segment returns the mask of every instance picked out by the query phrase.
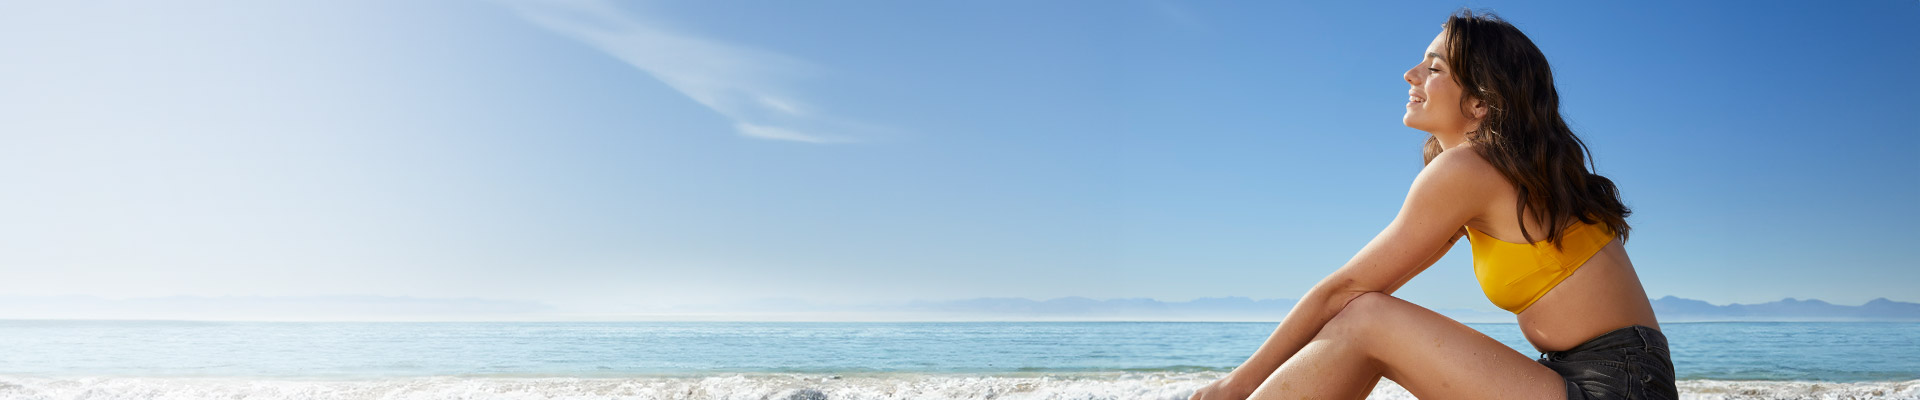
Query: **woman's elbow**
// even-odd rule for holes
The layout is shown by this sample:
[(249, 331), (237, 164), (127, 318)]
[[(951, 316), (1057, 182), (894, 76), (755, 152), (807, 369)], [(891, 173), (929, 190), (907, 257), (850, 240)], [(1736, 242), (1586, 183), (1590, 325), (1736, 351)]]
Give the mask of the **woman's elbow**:
[(1336, 294), (1332, 305), (1333, 308), (1329, 316), (1335, 316), (1352, 308), (1352, 305), (1358, 300), (1369, 295), (1388, 296), (1384, 292), (1367, 290), (1358, 290), (1354, 291), (1347, 291)]
[(1311, 301), (1321, 310), (1324, 317), (1329, 318), (1339, 314), (1354, 300), (1366, 294), (1371, 293), (1385, 294), (1377, 290), (1365, 289), (1351, 283), (1343, 285), (1329, 281), (1335, 285), (1323, 285), (1309, 292), (1308, 297), (1302, 299), (1302, 303)]

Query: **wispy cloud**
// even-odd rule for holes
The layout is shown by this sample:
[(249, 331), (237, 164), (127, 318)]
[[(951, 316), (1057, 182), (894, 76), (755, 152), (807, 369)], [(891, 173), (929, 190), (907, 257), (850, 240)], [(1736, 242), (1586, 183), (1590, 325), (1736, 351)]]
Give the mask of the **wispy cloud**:
[(769, 51), (717, 41), (675, 31), (602, 0), (515, 0), (506, 2), (524, 18), (540, 26), (586, 43), (648, 73), (688, 97), (733, 120), (738, 133), (749, 137), (815, 143), (855, 142), (846, 132), (862, 125), (820, 114), (790, 91), (784, 89), (784, 83), (818, 72), (819, 68), (800, 59)]

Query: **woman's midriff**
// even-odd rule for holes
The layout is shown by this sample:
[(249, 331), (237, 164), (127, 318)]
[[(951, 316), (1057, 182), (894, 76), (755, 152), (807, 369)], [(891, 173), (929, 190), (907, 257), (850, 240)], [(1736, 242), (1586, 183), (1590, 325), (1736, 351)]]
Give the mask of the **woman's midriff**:
[(1518, 324), (1528, 341), (1542, 352), (1567, 350), (1596, 336), (1627, 326), (1638, 325), (1659, 329), (1648, 298), (1621, 244), (1616, 240), (1589, 259), (1572, 275), (1557, 285), (1518, 316)]

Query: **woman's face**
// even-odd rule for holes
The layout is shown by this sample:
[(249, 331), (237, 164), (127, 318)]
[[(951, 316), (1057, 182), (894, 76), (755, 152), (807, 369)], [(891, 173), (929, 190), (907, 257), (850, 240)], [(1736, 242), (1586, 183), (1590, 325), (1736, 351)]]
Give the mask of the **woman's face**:
[(1475, 98), (1471, 102), (1475, 116), (1470, 118), (1461, 112), (1460, 95), (1462, 90), (1452, 77), (1453, 72), (1444, 59), (1447, 33), (1443, 31), (1427, 46), (1421, 63), (1405, 73), (1404, 78), (1411, 85), (1410, 96), (1403, 122), (1406, 126), (1438, 135), (1461, 135), (1473, 129), (1476, 122), (1485, 114), (1484, 103)]

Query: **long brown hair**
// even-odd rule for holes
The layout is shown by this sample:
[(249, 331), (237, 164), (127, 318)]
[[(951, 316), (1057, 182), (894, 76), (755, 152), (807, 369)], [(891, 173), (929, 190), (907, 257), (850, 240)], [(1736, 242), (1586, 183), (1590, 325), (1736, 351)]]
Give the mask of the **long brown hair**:
[[(1464, 107), (1472, 97), (1487, 102), (1488, 110), (1478, 129), (1466, 135), (1479, 154), (1504, 175), (1517, 189), (1516, 215), (1520, 217), (1521, 235), (1529, 244), (1535, 241), (1526, 229), (1524, 218), (1529, 212), (1548, 229), (1545, 237), (1557, 246), (1567, 224), (1576, 219), (1583, 223), (1603, 223), (1625, 241), (1630, 228), (1625, 219), (1631, 212), (1621, 201), (1617, 188), (1609, 179), (1590, 172), (1589, 150), (1565, 123), (1559, 110), (1559, 99), (1547, 60), (1540, 50), (1518, 29), (1491, 12), (1479, 13), (1463, 8), (1450, 15), (1442, 29), (1447, 33), (1445, 61), (1455, 73), (1450, 76), (1462, 89), (1462, 112), (1471, 119), (1471, 112)], [(1436, 138), (1430, 136), (1424, 147), (1424, 160), (1430, 163), (1443, 149)]]

